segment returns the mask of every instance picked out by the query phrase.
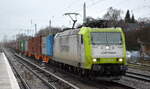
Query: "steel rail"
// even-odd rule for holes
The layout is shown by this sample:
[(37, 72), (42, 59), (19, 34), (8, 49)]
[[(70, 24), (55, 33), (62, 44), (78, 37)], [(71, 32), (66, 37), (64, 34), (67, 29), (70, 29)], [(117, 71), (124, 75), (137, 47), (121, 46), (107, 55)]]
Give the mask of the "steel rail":
[(131, 63), (131, 62), (128, 64), (138, 65), (148, 67), (150, 67), (150, 65), (146, 64), (138, 63)]
[(41, 78), (43, 77), (41, 76), (36, 72), (27, 65), (20, 61), (17, 61), (23, 65), (36, 76), (46, 84), (49, 88), (53, 89), (57, 89), (55, 86), (50, 83), (45, 79)]
[(30, 64), (38, 69), (39, 69), (45, 73), (51, 75), (49, 76), (56, 78), (54, 79), (58, 79), (56, 80), (60, 82), (63, 83), (68, 86), (69, 89), (81, 89), (75, 85), (74, 85), (67, 81), (52, 73), (51, 72), (44, 69), (33, 63), (29, 61), (25, 58), (15, 53), (15, 57), (16, 56), (20, 58), (24, 61)]
[(137, 73), (130, 72), (126, 72), (126, 75), (124, 76), (129, 77), (141, 80), (145, 81), (150, 82), (150, 76)]
[[(107, 83), (106, 86), (102, 86), (103, 88), (105, 88), (105, 89), (110, 89), (110, 87), (107, 86), (110, 86), (110, 85), (112, 86), (113, 85), (113, 86), (118, 86), (118, 87), (125, 87), (126, 89), (135, 89), (127, 85), (126, 85), (117, 82), (119, 82), (113, 81), (110, 83), (109, 85)], [(27, 60), (27, 58), (22, 57), (21, 55), (15, 54), (16, 56), (19, 57), (19, 58), (22, 57), (23, 59), (21, 60), (28, 61), (32, 65), (32, 64), (38, 67), (34, 67), (34, 69), (31, 69), (33, 70), (36, 69), (37, 70), (39, 66), (31, 62), (29, 60)], [(67, 89), (79, 89), (79, 88), (72, 88), (72, 87), (67, 87)], [(58, 80), (55, 79), (55, 80), (52, 80), (52, 82), (57, 82)], [(42, 70), (43, 68), (40, 67)], [(46, 70), (47, 72), (50, 72)], [(114, 83), (111, 85), (111, 83)], [(105, 84), (104, 84), (105, 85)], [(65, 89), (66, 89), (66, 88)]]
[(25, 89), (31, 89), (27, 83), (22, 77), (19, 73), (16, 68), (12, 63), (10, 60), (10, 59), (5, 51), (4, 52), (4, 53), (6, 56), (9, 62), (9, 63), (16, 74), (16, 76), (20, 79), (21, 83)]

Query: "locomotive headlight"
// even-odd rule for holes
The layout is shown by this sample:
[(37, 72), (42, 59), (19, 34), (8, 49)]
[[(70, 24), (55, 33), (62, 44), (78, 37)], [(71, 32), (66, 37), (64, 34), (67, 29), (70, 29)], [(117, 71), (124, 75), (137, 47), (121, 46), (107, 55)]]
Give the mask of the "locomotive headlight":
[(106, 45), (106, 49), (109, 49), (111, 47), (107, 46)]
[(97, 60), (98, 59), (93, 59), (93, 62), (96, 62)]
[(119, 58), (119, 62), (122, 62), (124, 60), (121, 58)]

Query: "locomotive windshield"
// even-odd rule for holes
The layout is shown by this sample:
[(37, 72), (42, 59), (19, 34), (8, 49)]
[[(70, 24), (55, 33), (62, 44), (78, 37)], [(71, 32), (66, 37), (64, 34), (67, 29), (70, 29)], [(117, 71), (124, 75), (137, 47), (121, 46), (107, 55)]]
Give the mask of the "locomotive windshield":
[(91, 35), (92, 44), (94, 45), (103, 44), (121, 44), (122, 42), (121, 37), (121, 33), (119, 32), (92, 32)]

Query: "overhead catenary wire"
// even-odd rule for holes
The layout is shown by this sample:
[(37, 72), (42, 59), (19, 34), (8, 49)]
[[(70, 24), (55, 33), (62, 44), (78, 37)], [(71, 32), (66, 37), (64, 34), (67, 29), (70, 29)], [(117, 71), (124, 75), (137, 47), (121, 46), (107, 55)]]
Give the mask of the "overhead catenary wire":
[[(94, 6), (95, 10), (93, 11), (96, 13), (101, 13), (101, 14), (107, 11), (108, 7), (114, 7), (119, 5), (123, 5), (121, 4), (125, 1), (123, 0), (119, 0), (116, 2), (112, 3), (112, 0), (86, 0), (86, 8), (88, 9), (87, 12), (91, 10), (91, 8), (93, 8)], [(76, 12), (80, 13), (80, 17), (82, 17), (82, 12), (81, 11), (83, 10), (83, 4), (85, 2), (81, 1), (83, 2), (79, 1), (76, 1), (78, 2), (73, 1), (73, 4), (71, 3), (68, 7), (70, 8), (67, 8), (72, 10), (69, 11)], [(74, 7), (74, 9), (70, 7), (73, 5), (74, 6), (78, 4), (79, 5), (81, 5), (78, 3), (81, 3), (82, 5), (80, 6), (79, 7), (79, 9), (77, 5), (75, 9)], [(142, 6), (145, 7), (150, 8), (150, 7), (146, 6)], [(130, 9), (133, 11), (135, 11), (135, 9)], [(101, 7), (104, 6), (105, 3), (106, 5), (105, 7)], [(100, 5), (100, 7), (98, 6), (96, 5)], [(140, 7), (135, 8), (137, 9)], [(97, 7), (98, 7), (100, 8), (95, 8)], [(124, 12), (123, 10), (122, 14)], [(150, 14), (149, 12), (148, 15)]]
[[(86, 8), (90, 8), (95, 5), (101, 3), (99, 2), (107, 1), (105, 0), (96, 0), (95, 2), (91, 2), (91, 3), (86, 2), (86, 6), (87, 4)], [(74, 11), (79, 11), (83, 9), (83, 7), (78, 8), (80, 9), (78, 9)], [(82, 2), (82, 4), (83, 4), (83, 3)]]

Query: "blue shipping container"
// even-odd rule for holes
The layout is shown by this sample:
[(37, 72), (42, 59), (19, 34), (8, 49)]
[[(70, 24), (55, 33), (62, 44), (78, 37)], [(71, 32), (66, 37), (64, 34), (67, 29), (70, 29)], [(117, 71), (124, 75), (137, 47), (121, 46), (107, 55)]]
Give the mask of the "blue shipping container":
[(53, 35), (49, 35), (48, 37), (47, 35), (46, 43), (47, 55), (49, 56), (53, 56), (53, 48), (54, 40), (54, 36)]

